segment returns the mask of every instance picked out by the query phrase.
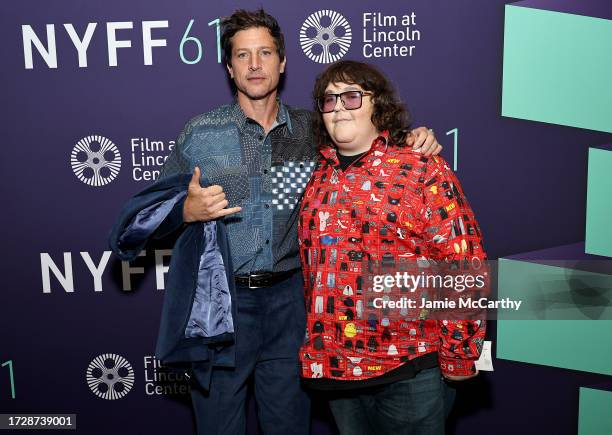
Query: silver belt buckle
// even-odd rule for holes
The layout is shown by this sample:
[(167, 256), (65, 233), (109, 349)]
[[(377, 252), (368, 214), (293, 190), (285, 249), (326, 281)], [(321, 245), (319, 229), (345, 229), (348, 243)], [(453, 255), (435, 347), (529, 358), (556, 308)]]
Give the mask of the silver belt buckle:
[(261, 274), (249, 274), (248, 287), (250, 289), (257, 289), (262, 287), (258, 286), (251, 285), (251, 278), (254, 277), (263, 275)]

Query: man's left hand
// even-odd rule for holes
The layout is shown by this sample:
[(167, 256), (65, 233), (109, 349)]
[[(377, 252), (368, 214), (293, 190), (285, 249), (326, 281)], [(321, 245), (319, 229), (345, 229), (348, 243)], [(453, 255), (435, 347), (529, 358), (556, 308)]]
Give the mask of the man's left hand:
[(428, 157), (433, 155), (437, 155), (442, 151), (442, 147), (436, 140), (433, 130), (423, 127), (419, 127), (412, 130), (407, 137), (406, 141), (406, 145), (412, 147), (416, 151), (418, 150), (422, 155)]

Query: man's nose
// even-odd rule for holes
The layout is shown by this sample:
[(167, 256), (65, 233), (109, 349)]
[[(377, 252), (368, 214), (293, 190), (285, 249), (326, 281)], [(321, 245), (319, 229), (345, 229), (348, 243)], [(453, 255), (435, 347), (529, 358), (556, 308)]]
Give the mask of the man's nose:
[(259, 56), (251, 56), (250, 61), (249, 68), (251, 71), (255, 71), (261, 68), (261, 63), (259, 58), (257, 57)]

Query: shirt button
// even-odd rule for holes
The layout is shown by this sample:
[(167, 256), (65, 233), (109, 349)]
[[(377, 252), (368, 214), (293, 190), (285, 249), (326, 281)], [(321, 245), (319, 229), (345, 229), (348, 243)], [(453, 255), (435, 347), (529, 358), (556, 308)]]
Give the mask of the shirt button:
[(267, 168), (266, 170), (265, 168), (263, 171), (264, 174), (267, 174), (268, 172)]
[(270, 208), (269, 204), (265, 204), (265, 208), (268, 209)]
[(264, 137), (263, 135), (259, 135), (258, 139), (260, 140), (258, 141), (263, 141)]
[(265, 240), (267, 241), (264, 243), (269, 244), (269, 240)]

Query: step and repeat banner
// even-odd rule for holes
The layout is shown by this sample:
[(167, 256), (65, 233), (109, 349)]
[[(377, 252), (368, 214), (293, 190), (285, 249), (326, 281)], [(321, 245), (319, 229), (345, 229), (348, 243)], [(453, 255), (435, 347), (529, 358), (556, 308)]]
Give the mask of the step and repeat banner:
[[(79, 434), (194, 434), (188, 381), (165, 371), (153, 355), (172, 245), (149, 246), (134, 262), (121, 262), (108, 248), (107, 235), (124, 201), (155, 181), (185, 121), (233, 99), (231, 85), (221, 59), (220, 20), (238, 8), (257, 9), (262, 2), (175, 0), (85, 2), (76, 0), (22, 1), (0, 5), (2, 155), (1, 166), (3, 253), (0, 267), (0, 413), (72, 414)], [(588, 147), (612, 143), (608, 130), (501, 112), (504, 71), (504, 27), (510, 2), (495, 0), (330, 1), (288, 2), (266, 1), (265, 10), (278, 18), (285, 35), (288, 65), (281, 86), (282, 101), (291, 106), (313, 108), (311, 94), (315, 76), (328, 64), (342, 58), (375, 63), (394, 82), (416, 125), (431, 127), (444, 147), (443, 155), (459, 176), (482, 228), (486, 249), (491, 259), (584, 240)], [(579, 387), (609, 381), (605, 374), (580, 372), (508, 360), (495, 360), (495, 371), (458, 387), (457, 403), (448, 427), (455, 434), (516, 433), (577, 433)], [(312, 433), (334, 433), (335, 428), (321, 398), (316, 399)], [(257, 432), (253, 408), (250, 412), (250, 432)], [(496, 346), (495, 324), (488, 333)]]

